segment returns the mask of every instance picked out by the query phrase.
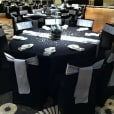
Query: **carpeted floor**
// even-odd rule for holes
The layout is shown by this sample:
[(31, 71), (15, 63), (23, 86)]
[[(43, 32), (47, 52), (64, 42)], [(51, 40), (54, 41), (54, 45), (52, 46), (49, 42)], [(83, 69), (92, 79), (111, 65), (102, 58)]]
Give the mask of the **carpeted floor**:
[(13, 35), (13, 29), (12, 24), (7, 23), (0, 21), (0, 26), (2, 26), (2, 29), (3, 27), (5, 34), (6, 32), (6, 36), (8, 40), (11, 40)]
[[(59, 110), (57, 105), (54, 105), (53, 107), (53, 105), (46, 108), (44, 108), (41, 110), (34, 109), (30, 107), (22, 105), (20, 105), (16, 104), (17, 108), (16, 112), (14, 113), (9, 113), (10, 110), (11, 112), (11, 109), (10, 109), (7, 111), (6, 109), (10, 107), (11, 107), (11, 106), (13, 103), (12, 96), (12, 92), (6, 92), (8, 93), (0, 94), (0, 114), (61, 114)], [(9, 104), (8, 103), (12, 104), (7, 106), (8, 107), (3, 108), (3, 105)], [(5, 112), (6, 110), (6, 113), (1, 113), (4, 112)], [(1, 109), (2, 106), (3, 109)], [(13, 111), (13, 108), (12, 110)]]

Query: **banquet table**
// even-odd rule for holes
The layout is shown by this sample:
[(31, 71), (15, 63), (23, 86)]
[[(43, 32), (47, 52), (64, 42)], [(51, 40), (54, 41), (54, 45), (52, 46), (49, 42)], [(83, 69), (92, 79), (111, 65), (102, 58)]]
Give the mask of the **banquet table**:
[[(59, 91), (61, 87), (61, 83), (63, 79), (64, 81), (65, 76), (65, 72), (67, 64), (67, 63), (79, 66), (80, 67), (88, 66), (93, 64), (96, 58), (96, 51), (99, 44), (100, 40), (98, 36), (85, 36), (85, 33), (91, 33), (93, 32), (89, 30), (81, 31), (76, 31), (79, 29), (75, 27), (68, 27), (67, 29), (62, 31), (61, 38), (58, 40), (54, 40), (50, 39), (50, 36), (51, 30), (37, 29), (33, 31), (38, 34), (33, 34), (23, 33), (18, 36), (21, 36), (29, 38), (26, 40), (13, 39), (10, 43), (10, 45), (9, 43), (10, 49), (8, 53), (15, 57), (15, 58), (19, 58), (24, 59), (29, 58), (29, 57), (34, 55), (38, 57), (39, 63), (38, 67), (36, 67), (36, 74), (32, 74), (32, 78), (31, 76), (27, 76), (30, 78), (30, 82), (32, 86), (33, 91), (30, 92), (34, 94), (35, 93), (36, 97), (40, 93), (43, 98), (39, 97), (41, 100), (47, 97), (47, 96), (51, 96), (54, 98), (55, 102), (58, 102)], [(97, 42), (97, 44), (89, 42), (79, 41), (78, 40), (76, 41), (70, 40), (73, 38), (71, 37), (78, 39), (84, 38), (96, 40)], [(55, 52), (50, 54), (51, 55), (44, 55), (44, 48), (55, 47)], [(24, 44), (34, 44), (33, 47), (30, 48), (23, 51), (19, 51), (18, 48)], [(68, 48), (67, 46), (71, 44), (74, 44), (79, 46), (85, 50), (81, 50), (83, 51)], [(36, 95), (36, 90), (39, 93), (37, 94)], [(63, 38), (67, 38), (66, 40)], [(34, 97), (36, 101), (37, 101), (35, 97)], [(35, 103), (37, 104), (39, 102)]]

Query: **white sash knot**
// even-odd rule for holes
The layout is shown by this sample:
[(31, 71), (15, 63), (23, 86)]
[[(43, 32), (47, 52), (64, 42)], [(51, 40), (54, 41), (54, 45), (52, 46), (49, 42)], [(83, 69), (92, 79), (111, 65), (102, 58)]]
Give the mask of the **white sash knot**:
[(34, 57), (29, 58), (24, 60), (25, 59), (17, 59), (10, 55), (11, 54), (5, 53), (4, 53), (7, 60), (11, 62), (14, 62), (14, 66), (16, 75), (17, 82), (19, 95), (20, 94), (29, 94), (30, 92), (30, 87), (29, 82), (27, 77), (27, 73), (26, 64), (37, 65), (39, 65), (39, 62), (37, 57), (36, 56)]
[(102, 67), (104, 60), (103, 58), (102, 60), (101, 60), (97, 62), (91, 66), (79, 68), (79, 67), (67, 64), (66, 73), (66, 75), (69, 75), (74, 74), (79, 72), (78, 77), (77, 83), (74, 91), (75, 103), (75, 104), (82, 103), (87, 103), (88, 101), (89, 90), (91, 83), (92, 76), (93, 70), (94, 69), (100, 69)]

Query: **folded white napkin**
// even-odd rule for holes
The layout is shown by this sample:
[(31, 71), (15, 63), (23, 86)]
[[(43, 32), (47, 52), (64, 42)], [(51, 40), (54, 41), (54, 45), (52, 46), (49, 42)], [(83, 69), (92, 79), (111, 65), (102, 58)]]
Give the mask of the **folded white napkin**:
[(82, 31), (89, 30), (89, 28), (78, 28), (77, 31)]
[(63, 24), (62, 29), (65, 29), (65, 31), (68, 27), (68, 25), (64, 25)]
[(51, 30), (51, 28), (45, 25), (41, 27), (46, 30)]
[(56, 52), (56, 48), (54, 47), (48, 47), (50, 48), (45, 48), (43, 54), (45, 56), (49, 56), (53, 53)]
[(85, 33), (85, 36), (99, 36), (99, 34), (95, 33)]
[(40, 12), (38, 12), (35, 14), (33, 15), (45, 16), (47, 15)]
[(67, 46), (68, 48), (78, 51), (84, 51), (85, 49), (80, 47), (80, 46), (75, 44), (71, 44)]
[(30, 15), (23, 15), (23, 18), (30, 17)]
[(15, 35), (11, 38), (18, 40), (27, 40), (29, 38), (22, 36), (17, 36)]
[(35, 14), (27, 14), (27, 16), (33, 16)]
[(25, 44), (21, 45), (18, 49), (19, 51), (23, 51), (34, 46), (34, 44)]
[(36, 32), (28, 30), (24, 30), (23, 33), (24, 34), (30, 35), (33, 36), (38, 36), (38, 32)]

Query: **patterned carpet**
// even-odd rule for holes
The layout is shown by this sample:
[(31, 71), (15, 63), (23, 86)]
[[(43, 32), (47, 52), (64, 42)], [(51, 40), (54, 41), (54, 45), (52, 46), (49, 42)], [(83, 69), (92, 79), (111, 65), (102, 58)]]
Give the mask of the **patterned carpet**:
[(6, 32), (6, 36), (8, 40), (11, 40), (13, 35), (13, 29), (12, 24), (10, 24), (3, 22), (0, 21), (0, 26), (2, 26), (2, 29), (3, 27), (5, 34)]
[[(30, 107), (22, 105), (20, 105), (16, 104), (16, 106), (17, 108), (15, 113), (9, 113), (15, 109), (12, 109), (11, 106), (13, 105), (12, 96), (12, 92), (6, 92), (8, 93), (0, 94), (0, 114), (61, 114), (59, 110), (58, 105), (53, 105), (48, 107), (41, 110), (34, 109)], [(7, 104), (11, 104), (5, 107), (2, 107), (5, 105)], [(9, 110), (5, 110), (8, 108), (11, 108)]]

